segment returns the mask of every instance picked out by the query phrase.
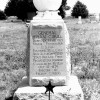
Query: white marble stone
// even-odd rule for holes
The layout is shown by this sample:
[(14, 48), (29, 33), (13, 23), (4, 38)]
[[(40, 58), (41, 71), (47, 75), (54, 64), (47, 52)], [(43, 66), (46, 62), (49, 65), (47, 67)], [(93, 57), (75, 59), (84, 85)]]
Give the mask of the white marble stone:
[(53, 86), (60, 86), (67, 85), (67, 77), (63, 76), (58, 76), (60, 77), (56, 76), (53, 76), (55, 77), (32, 77), (31, 87), (32, 86), (41, 86), (48, 85), (49, 84), (49, 80)]
[(82, 19), (80, 15), (78, 18), (78, 24), (82, 24)]
[(97, 23), (98, 22), (100, 21), (100, 17), (99, 13), (96, 13), (95, 15)]
[(52, 10), (56, 10), (54, 11), (58, 10), (61, 4), (62, 0), (33, 0), (33, 2), (38, 11), (43, 11)]
[(18, 87), (18, 91), (17, 89), (16, 94), (23, 93), (27, 93), (25, 94), (30, 93), (34, 93), (32, 94), (37, 93), (45, 93), (46, 89), (45, 87), (33, 87), (28, 86), (19, 88)]
[[(76, 76), (71, 75), (68, 83), (69, 83), (68, 85), (64, 86), (57, 86), (53, 88), (53, 93), (50, 93), (50, 97), (51, 99), (49, 100), (66, 100), (66, 98), (69, 100), (84, 100), (84, 96), (81, 88), (79, 84), (78, 79)], [(48, 91), (45, 95), (46, 89), (45, 87), (33, 87), (29, 86), (28, 82), (28, 78), (26, 77), (24, 77), (22, 81), (22, 82), (19, 87), (14, 94), (14, 100), (16, 100), (17, 97), (18, 99), (19, 100), (23, 100), (21, 99), (30, 100), (48, 100), (49, 94), (48, 95)]]
[(53, 89), (54, 93), (59, 93), (59, 91), (62, 93), (67, 93), (72, 95), (83, 94), (81, 87), (78, 81), (78, 78), (75, 76), (71, 75), (69, 79), (68, 84), (65, 86), (60, 86), (56, 87)]

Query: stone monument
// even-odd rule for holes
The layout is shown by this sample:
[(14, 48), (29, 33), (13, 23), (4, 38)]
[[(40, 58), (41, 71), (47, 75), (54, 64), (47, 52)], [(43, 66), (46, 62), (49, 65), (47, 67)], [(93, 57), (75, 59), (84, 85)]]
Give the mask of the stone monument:
[(71, 71), (70, 52), (70, 47), (69, 36), (66, 25), (64, 22), (64, 21), (58, 14), (58, 10), (61, 4), (62, 0), (33, 0), (33, 2), (38, 11), (37, 14), (30, 23), (28, 28), (27, 41), (27, 48), (26, 52), (27, 56), (27, 76), (25, 76), (22, 80), (22, 82), (19, 87), (16, 91), (14, 95), (14, 100), (17, 98), (20, 100), (24, 99), (25, 100), (72, 100), (84, 100), (83, 95), (83, 93), (76, 76), (71, 75)]
[(97, 23), (98, 21), (99, 23), (100, 19), (99, 17), (100, 17), (99, 13), (96, 13), (95, 15)]
[(78, 18), (78, 24), (82, 24), (82, 19), (80, 15)]

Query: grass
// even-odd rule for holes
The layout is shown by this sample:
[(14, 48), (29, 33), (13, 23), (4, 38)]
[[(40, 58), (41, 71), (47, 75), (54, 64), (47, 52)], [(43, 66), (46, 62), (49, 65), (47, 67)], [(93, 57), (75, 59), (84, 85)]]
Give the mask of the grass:
[[(0, 100), (3, 100), (6, 96), (9, 96), (11, 91), (17, 88), (18, 84), (20, 83), (21, 79), (26, 73), (25, 58), (25, 53), (27, 37), (26, 38), (27, 33), (27, 29), (25, 25), (26, 24), (20, 23), (13, 23), (5, 21), (0, 21), (0, 94), (4, 96), (1, 96), (0, 96)], [(2, 99), (1, 98), (2, 97)]]
[(71, 46), (70, 44), (71, 52), (71, 57), (72, 69), (72, 73), (78, 76), (80, 83), (84, 93), (84, 96), (85, 100), (100, 100), (100, 24), (98, 23), (90, 23), (86, 21), (90, 19), (83, 20), (82, 18), (83, 24), (77, 24), (78, 19), (71, 19), (67, 20), (67, 18), (65, 21), (68, 28), (69, 34), (70, 34), (70, 38)]
[[(77, 24), (78, 19), (65, 19), (65, 22), (67, 26), (69, 32), (70, 38), (71, 57), (72, 69), (72, 73), (78, 76), (80, 84), (81, 84), (84, 94), (85, 100), (99, 100), (100, 88), (100, 84), (99, 86), (100, 80), (100, 74), (99, 70), (100, 60), (100, 24), (96, 23), (91, 23), (87, 22), (89, 21), (88, 19), (84, 20), (82, 18), (83, 24), (80, 24), (82, 25)], [(24, 23), (18, 22), (17, 23), (4, 21), (0, 21), (0, 100), (4, 100), (4, 98), (11, 95), (11, 91), (12, 91), (17, 88), (19, 83), (21, 82), (21, 78), (25, 75), (26, 75), (26, 71), (25, 58), (26, 53), (25, 53), (27, 37), (27, 28)]]

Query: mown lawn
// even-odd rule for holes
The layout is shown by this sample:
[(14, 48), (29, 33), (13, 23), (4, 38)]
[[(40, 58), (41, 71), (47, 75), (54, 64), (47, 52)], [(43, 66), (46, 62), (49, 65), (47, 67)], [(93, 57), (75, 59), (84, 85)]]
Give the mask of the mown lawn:
[[(100, 60), (100, 24), (96, 23), (89, 23), (88, 20), (89, 19), (83, 20), (83, 24), (79, 25), (78, 23), (77, 25), (77, 19), (65, 19), (65, 22), (69, 31), (70, 39), (71, 45), (70, 43), (71, 53), (72, 73), (78, 76), (80, 84), (81, 84), (84, 94), (85, 100), (99, 100), (100, 98), (100, 84), (99, 86), (100, 81), (99, 64)], [(20, 22), (15, 23), (15, 22), (0, 21), (0, 100), (2, 100), (6, 97), (10, 95), (12, 90), (16, 89), (21, 81), (21, 79), (26, 73), (25, 57), (26, 53), (25, 52), (27, 40), (27, 28), (25, 24)]]
[(27, 37), (26, 38), (27, 34), (27, 29), (24, 23), (21, 22), (17, 23), (13, 23), (6, 21), (0, 21), (0, 100), (2, 100), (6, 97), (8, 97), (11, 93), (12, 90), (16, 89), (21, 80), (21, 78), (26, 74), (25, 67), (26, 69), (25, 62), (25, 53)]
[(89, 19), (82, 19), (83, 24), (77, 24), (78, 20), (79, 19), (66, 19), (65, 21), (69, 31), (70, 37), (71, 58), (72, 68), (72, 73), (78, 76), (79, 80), (80, 83), (84, 93), (84, 96), (85, 100), (100, 100), (100, 23), (91, 23), (90, 24)]

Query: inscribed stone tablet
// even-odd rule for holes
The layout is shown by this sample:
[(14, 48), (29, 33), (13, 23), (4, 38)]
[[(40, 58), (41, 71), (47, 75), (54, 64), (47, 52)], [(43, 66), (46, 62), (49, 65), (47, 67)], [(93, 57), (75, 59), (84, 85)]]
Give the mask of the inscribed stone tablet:
[(32, 28), (30, 32), (30, 75), (31, 79), (33, 77), (41, 77), (58, 76), (66, 76), (66, 60), (65, 43), (65, 38), (63, 32), (63, 30), (61, 26), (56, 27), (44, 26), (46, 27), (36, 26), (32, 26)]

